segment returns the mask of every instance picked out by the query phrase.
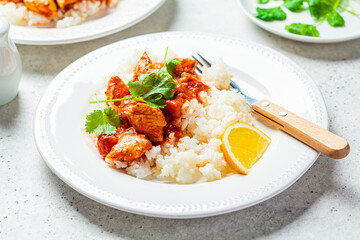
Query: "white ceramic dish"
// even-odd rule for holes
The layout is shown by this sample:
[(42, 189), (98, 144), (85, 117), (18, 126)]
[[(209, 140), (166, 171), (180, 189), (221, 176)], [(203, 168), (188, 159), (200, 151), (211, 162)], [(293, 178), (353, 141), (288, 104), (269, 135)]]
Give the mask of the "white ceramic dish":
[(88, 101), (105, 83), (112, 74), (116, 74), (117, 70), (123, 61), (136, 50), (147, 50), (163, 54), (166, 46), (182, 57), (188, 57), (197, 52), (201, 53), (211, 60), (215, 60), (220, 57), (228, 64), (236, 82), (247, 93), (260, 99), (265, 97), (325, 128), (328, 128), (328, 117), (324, 102), (318, 89), (312, 80), (300, 67), (284, 56), (264, 46), (251, 42), (217, 36), (180, 32), (145, 35), (121, 41), (99, 49), (79, 59), (62, 71), (52, 82), (39, 103), (35, 119), (35, 137), (37, 146), (45, 161), (55, 174), (76, 190), (94, 200), (117, 209), (139, 214), (167, 218), (191, 218), (222, 214), (245, 208), (270, 198), (284, 190), (296, 181), (315, 161), (319, 154), (315, 151), (282, 132), (268, 127), (256, 119), (253, 124), (269, 135), (273, 140), (265, 154), (253, 168), (248, 176), (235, 175), (212, 182), (188, 185), (168, 184), (137, 179), (109, 167), (101, 158), (95, 148), (81, 128), (82, 120), (89, 106)]
[[(314, 24), (314, 19), (310, 15), (308, 10), (300, 13), (293, 13), (284, 7), (283, 9), (287, 14), (287, 19), (284, 21), (280, 21), (266, 22), (259, 19), (254, 16), (256, 13), (256, 7), (268, 8), (280, 6), (281, 2), (271, 1), (267, 4), (258, 4), (256, 0), (239, 0), (241, 8), (248, 18), (258, 26), (272, 33), (290, 39), (304, 42), (321, 43), (327, 43), (342, 42), (359, 38), (360, 36), (360, 18), (346, 12), (341, 13), (345, 21), (345, 27), (333, 28), (325, 21), (317, 27), (320, 33), (320, 37), (311, 37), (298, 35), (290, 33), (285, 30), (285, 26), (289, 24), (298, 22), (310, 24)], [(352, 0), (354, 8), (360, 10), (360, 2)]]
[(110, 13), (102, 17), (85, 22), (79, 25), (63, 29), (55, 28), (42, 28), (11, 25), (10, 36), (14, 42), (21, 44), (36, 45), (54, 45), (72, 43), (86, 41), (106, 36), (125, 29), (139, 22), (147, 17), (157, 10), (166, 0), (121, 0), (115, 9), (112, 9)]

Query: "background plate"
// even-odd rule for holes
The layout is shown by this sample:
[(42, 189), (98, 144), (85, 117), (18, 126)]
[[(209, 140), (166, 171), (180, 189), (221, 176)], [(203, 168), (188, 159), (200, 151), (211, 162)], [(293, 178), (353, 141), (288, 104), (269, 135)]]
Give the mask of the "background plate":
[(79, 25), (63, 29), (53, 28), (41, 28), (11, 25), (10, 36), (15, 43), (34, 45), (53, 45), (71, 43), (85, 41), (106, 36), (125, 29), (139, 22), (149, 16), (161, 6), (166, 0), (120, 0), (119, 5), (108, 14), (102, 17), (85, 22)]
[[(283, 9), (287, 14), (287, 19), (284, 21), (265, 22), (253, 16), (256, 14), (256, 7), (268, 8), (280, 6), (282, 2), (271, 1), (267, 4), (257, 4), (257, 0), (239, 0), (240, 6), (247, 17), (257, 25), (266, 30), (277, 35), (290, 39), (304, 42), (323, 43), (341, 42), (355, 39), (360, 37), (360, 18), (346, 12), (341, 13), (345, 21), (345, 27), (340, 27), (336, 28), (332, 27), (325, 21), (320, 24), (317, 28), (320, 33), (320, 37), (311, 37), (298, 35), (290, 33), (285, 30), (285, 26), (292, 23), (299, 23), (314, 24), (314, 19), (310, 15), (308, 10), (300, 13), (293, 13), (284, 7)], [(351, 1), (354, 8), (360, 11), (360, 1)]]
[(217, 181), (190, 185), (169, 184), (140, 180), (111, 168), (100, 158), (96, 149), (82, 130), (82, 119), (85, 115), (89, 106), (88, 101), (105, 83), (111, 75), (116, 73), (122, 62), (136, 50), (147, 50), (162, 55), (167, 45), (180, 57), (188, 57), (197, 52), (201, 53), (211, 60), (222, 58), (228, 64), (236, 82), (243, 88), (244, 92), (258, 98), (266, 97), (278, 104), (323, 127), (328, 128), (328, 117), (322, 97), (317, 87), (307, 74), (288, 58), (264, 46), (251, 42), (211, 35), (179, 32), (146, 35), (121, 41), (99, 49), (79, 59), (62, 71), (52, 82), (39, 103), (35, 119), (35, 138), (37, 146), (45, 161), (55, 174), (77, 191), (103, 204), (126, 211), (145, 215), (170, 218), (193, 218), (221, 214), (245, 208), (265, 200), (281, 192), (295, 182), (315, 161), (319, 154), (281, 131), (268, 127), (256, 119), (253, 124), (270, 136), (273, 140), (262, 159), (252, 168), (249, 176), (235, 175)]

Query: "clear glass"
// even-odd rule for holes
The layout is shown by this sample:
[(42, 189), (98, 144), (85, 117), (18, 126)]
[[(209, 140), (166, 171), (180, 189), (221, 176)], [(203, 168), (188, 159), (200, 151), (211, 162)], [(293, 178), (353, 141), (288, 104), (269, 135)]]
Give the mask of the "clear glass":
[(22, 67), (20, 56), (15, 45), (9, 37), (9, 24), (5, 18), (0, 16), (0, 106), (10, 102), (17, 96), (19, 84), (21, 79)]

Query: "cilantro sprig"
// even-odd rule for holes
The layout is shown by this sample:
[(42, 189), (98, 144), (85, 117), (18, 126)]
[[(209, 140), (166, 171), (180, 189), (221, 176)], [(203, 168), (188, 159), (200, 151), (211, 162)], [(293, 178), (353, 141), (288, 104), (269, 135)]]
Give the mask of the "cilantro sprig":
[[(131, 96), (126, 98), (105, 100), (98, 100), (96, 95), (96, 101), (92, 101), (89, 103), (98, 103), (100, 109), (100, 103), (109, 102), (122, 101), (128, 99), (133, 99), (137, 101), (143, 102), (153, 107), (162, 108), (166, 107), (166, 99), (172, 99), (176, 90), (177, 90), (176, 85), (173, 80), (173, 76), (176, 70), (176, 65), (180, 64), (180, 60), (165, 61), (167, 56), (168, 49), (167, 47), (164, 59), (164, 66), (160, 69), (153, 69), (147, 74), (143, 74), (138, 77), (139, 81), (129, 83), (129, 88)], [(98, 135), (102, 134), (102, 133), (107, 135), (114, 134), (116, 131), (122, 124), (121, 116), (111, 106), (103, 110), (99, 109), (94, 111), (87, 115), (86, 119), (85, 128), (86, 132)]]
[[(97, 109), (99, 110), (94, 110), (94, 111), (87, 115), (86, 119), (85, 128), (86, 132), (91, 133), (98, 135), (102, 134), (102, 133), (107, 135), (114, 134), (116, 131), (122, 124), (121, 116), (119, 115), (118, 115), (117, 111), (110, 107), (108, 107), (103, 110)], [(95, 102), (99, 103), (99, 99)]]
[[(166, 105), (166, 99), (172, 99), (176, 90), (177, 90), (176, 85), (173, 80), (173, 76), (176, 70), (176, 65), (180, 64), (180, 61), (178, 60), (165, 61), (167, 54), (168, 49), (166, 49), (164, 60), (164, 66), (160, 69), (153, 69), (147, 74), (143, 74), (138, 77), (139, 80), (135, 82), (129, 82), (129, 89), (131, 96), (119, 99), (101, 100), (98, 102), (113, 102), (126, 100), (131, 99), (138, 101), (143, 102), (153, 107), (160, 108), (164, 108)], [(95, 103), (98, 101), (92, 101), (89, 103)]]
[[(345, 11), (356, 16), (360, 16), (360, 14), (356, 13), (352, 7), (350, 3), (351, 0), (283, 0), (283, 5), (273, 8), (256, 8), (257, 13), (256, 17), (264, 21), (285, 20), (287, 16), (285, 12), (281, 8), (285, 8), (293, 12), (300, 12), (308, 10), (311, 16), (316, 20), (314, 24), (295, 23), (285, 26), (285, 30), (292, 33), (305, 36), (318, 37), (320, 36), (319, 32), (317, 29), (317, 25), (326, 20), (330, 26), (335, 27), (341, 27), (345, 26), (345, 22), (339, 11)], [(257, 3), (262, 4), (267, 4), (271, 0), (257, 0)]]

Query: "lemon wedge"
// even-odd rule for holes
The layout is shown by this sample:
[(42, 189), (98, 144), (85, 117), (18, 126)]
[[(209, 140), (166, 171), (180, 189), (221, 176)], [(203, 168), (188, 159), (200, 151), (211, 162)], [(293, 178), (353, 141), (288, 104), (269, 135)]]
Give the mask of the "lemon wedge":
[(271, 139), (267, 135), (257, 128), (251, 125), (244, 123), (235, 123), (227, 127), (223, 135), (221, 148), (224, 154), (226, 160), (232, 169), (240, 173), (244, 174), (248, 174), (251, 167), (261, 158), (271, 142)]

